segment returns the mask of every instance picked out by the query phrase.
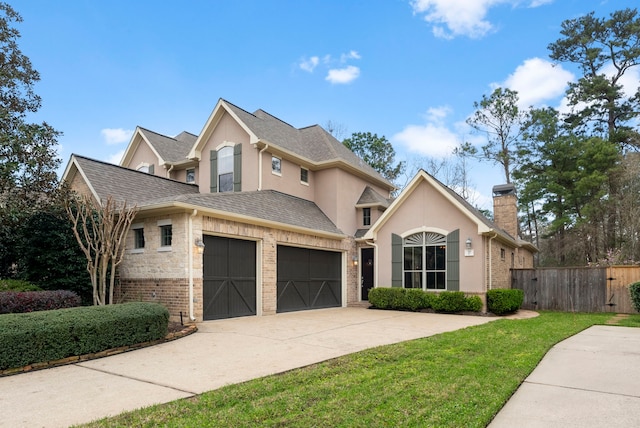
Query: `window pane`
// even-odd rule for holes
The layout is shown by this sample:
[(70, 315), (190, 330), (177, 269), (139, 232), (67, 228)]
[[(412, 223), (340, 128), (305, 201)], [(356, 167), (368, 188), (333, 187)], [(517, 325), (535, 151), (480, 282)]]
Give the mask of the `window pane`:
[(220, 174), (219, 177), (219, 192), (232, 192), (233, 190), (233, 173), (227, 173), (225, 174)]
[(186, 170), (186, 182), (189, 183), (195, 183), (195, 169), (190, 169)]
[(436, 267), (436, 260), (435, 247), (429, 246), (427, 247), (426, 248), (426, 269), (429, 270), (434, 270)]
[(426, 288), (429, 289), (436, 289), (436, 273), (434, 272), (427, 272), (426, 277), (427, 285), (426, 283)]
[(445, 276), (445, 272), (436, 272), (436, 288), (442, 290), (446, 289)]
[(365, 226), (369, 226), (371, 223), (371, 209), (369, 208), (363, 208), (363, 225)]
[(446, 268), (446, 246), (441, 246), (437, 247), (433, 247), (435, 248), (436, 260), (436, 264), (435, 269), (438, 270), (445, 270)]
[(134, 229), (134, 248), (138, 249), (139, 248), (144, 248), (145, 244), (144, 235), (144, 229), (140, 228), (141, 229)]
[(422, 276), (421, 272), (405, 272), (405, 279), (404, 288), (415, 288), (422, 289)]
[(220, 149), (218, 153), (218, 174), (220, 175), (228, 173), (233, 173), (233, 147), (225, 147)]
[(161, 246), (171, 246), (172, 242), (172, 226), (170, 225), (160, 226), (161, 236)]
[(308, 183), (308, 170), (304, 168), (301, 168), (300, 173), (300, 180), (305, 183)]
[(278, 158), (274, 156), (273, 158), (272, 156), (272, 171), (276, 173), (281, 173), (281, 159)]

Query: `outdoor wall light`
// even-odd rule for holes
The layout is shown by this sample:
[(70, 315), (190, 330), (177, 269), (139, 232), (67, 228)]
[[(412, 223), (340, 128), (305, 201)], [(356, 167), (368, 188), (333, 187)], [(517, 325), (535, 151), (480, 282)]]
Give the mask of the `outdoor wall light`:
[(203, 254), (205, 246), (205, 245), (202, 239), (200, 238), (196, 238), (195, 242), (196, 250), (198, 254)]
[(472, 247), (472, 241), (470, 237), (468, 237), (466, 241), (466, 249), (469, 249), (469, 251)]
[(353, 265), (356, 266), (358, 266), (358, 257), (359, 256), (355, 255), (353, 256), (352, 257)]

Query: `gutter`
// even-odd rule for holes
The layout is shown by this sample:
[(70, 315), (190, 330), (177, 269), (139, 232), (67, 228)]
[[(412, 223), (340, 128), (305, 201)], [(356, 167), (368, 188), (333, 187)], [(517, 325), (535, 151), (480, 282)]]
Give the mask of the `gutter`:
[(258, 163), (258, 169), (259, 177), (258, 186), (257, 190), (260, 191), (262, 190), (262, 155), (264, 151), (268, 149), (269, 145), (265, 143), (265, 145), (259, 152)]
[(194, 314), (194, 289), (193, 266), (193, 249), (194, 245), (193, 232), (193, 218), (199, 213), (195, 208), (188, 218), (188, 237), (189, 235), (188, 244), (188, 279), (189, 301), (189, 318), (192, 322), (196, 321)]

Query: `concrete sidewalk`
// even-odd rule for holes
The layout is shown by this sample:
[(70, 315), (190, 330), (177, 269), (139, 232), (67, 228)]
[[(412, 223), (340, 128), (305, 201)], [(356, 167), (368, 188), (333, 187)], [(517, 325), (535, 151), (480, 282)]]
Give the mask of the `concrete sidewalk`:
[(604, 326), (593, 326), (553, 347), (498, 414), (489, 427), (493, 428), (574, 427), (586, 428), (593, 427), (640, 427), (640, 328)]
[(424, 337), (492, 321), (500, 318), (369, 310), (362, 308), (337, 308), (297, 312), (261, 317), (247, 317), (205, 322), (198, 325), (199, 332), (178, 340), (151, 347), (81, 363), (0, 378), (0, 427), (62, 427), (86, 422), (142, 407), (188, 397), (227, 385), (293, 369), (373, 347)]

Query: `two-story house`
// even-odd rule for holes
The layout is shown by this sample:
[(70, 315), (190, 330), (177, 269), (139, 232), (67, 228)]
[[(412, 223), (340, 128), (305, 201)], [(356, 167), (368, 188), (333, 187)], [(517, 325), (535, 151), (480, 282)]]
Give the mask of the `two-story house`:
[(166, 305), (174, 318), (189, 317), (192, 321), (340, 306), (366, 300), (368, 291), (373, 286), (419, 287), (428, 290), (458, 290), (482, 296), (491, 287), (509, 287), (509, 267), (532, 267), (534, 247), (517, 238), (516, 199), (512, 188), (498, 188), (496, 219), (507, 216), (515, 229), (506, 231), (494, 225), (452, 191), (424, 172), (420, 172), (395, 200), (390, 199), (395, 187), (318, 125), (298, 129), (261, 110), (250, 113), (221, 98), (198, 136), (185, 131), (173, 138), (137, 127), (119, 167), (73, 154), (62, 179), (78, 191), (103, 201), (108, 195), (140, 208), (126, 243), (126, 254), (119, 271), (118, 294), (122, 300), (158, 301)]

